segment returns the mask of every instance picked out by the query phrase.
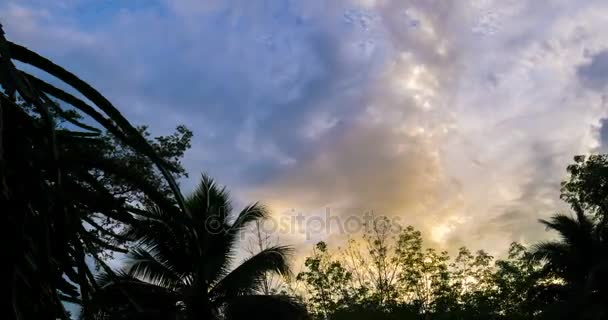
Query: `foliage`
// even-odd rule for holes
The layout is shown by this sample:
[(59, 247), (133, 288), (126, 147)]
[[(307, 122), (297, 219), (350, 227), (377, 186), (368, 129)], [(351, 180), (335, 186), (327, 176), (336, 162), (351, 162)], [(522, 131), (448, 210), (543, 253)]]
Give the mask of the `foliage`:
[(544, 286), (543, 293), (550, 307), (545, 312), (546, 318), (553, 318), (603, 319), (608, 317), (607, 303), (608, 299), (608, 154), (595, 155), (574, 157), (575, 163), (566, 167), (571, 177), (562, 183), (561, 197), (572, 206), (575, 216), (556, 214), (548, 220), (540, 220), (547, 228), (558, 233), (560, 237), (558, 241), (543, 242), (536, 245), (531, 258), (544, 262), (542, 273), (555, 280)]
[[(285, 276), (289, 274), (288, 259), (291, 249), (284, 246), (273, 246), (265, 248), (232, 268), (233, 259), (236, 254), (239, 237), (247, 226), (267, 216), (267, 210), (256, 202), (234, 215), (227, 191), (208, 177), (203, 175), (200, 185), (192, 195), (187, 198), (185, 203), (188, 214), (178, 211), (174, 212), (158, 207), (151, 207), (139, 226), (126, 231), (126, 235), (136, 240), (137, 244), (129, 253), (128, 261), (122, 273), (124, 277), (118, 281), (110, 281), (100, 290), (95, 293), (92, 308), (83, 316), (94, 319), (141, 318), (152, 312), (172, 318), (189, 319), (199, 319), (222, 318), (239, 319), (254, 312), (283, 317), (305, 317), (307, 312), (294, 300), (285, 296), (258, 294), (262, 289), (266, 273), (272, 272)], [(244, 314), (241, 308), (246, 306), (261, 308)], [(160, 301), (150, 306), (140, 306), (150, 301)]]
[[(370, 277), (369, 268), (374, 262), (366, 259), (378, 259), (379, 255), (370, 255), (362, 250), (361, 241), (351, 240), (348, 249), (334, 255), (330, 254), (326, 244), (321, 242), (316, 245), (312, 255), (306, 259), (304, 271), (299, 274), (297, 279), (304, 282), (307, 293), (307, 301), (312, 314), (319, 318), (390, 319), (402, 318), (417, 319), (421, 317), (436, 319), (527, 319), (540, 310), (528, 301), (534, 297), (540, 263), (529, 259), (529, 252), (522, 244), (512, 243), (508, 259), (496, 261), (482, 250), (473, 255), (467, 248), (460, 248), (458, 255), (452, 261), (446, 252), (438, 252), (431, 248), (424, 249), (420, 232), (411, 227), (404, 228), (394, 240), (391, 254), (394, 258), (387, 265), (388, 269), (395, 270), (395, 280), (388, 291), (373, 282), (374, 276)], [(354, 257), (367, 257), (357, 261), (367, 261), (367, 266), (347, 263)], [(362, 271), (369, 277), (360, 281), (354, 276)]]
[(331, 259), (326, 243), (320, 242), (315, 245), (312, 256), (306, 258), (304, 265), (308, 271), (300, 272), (297, 276), (297, 280), (304, 282), (309, 294), (308, 304), (318, 317), (323, 317), (335, 313), (342, 307), (349, 304), (359, 293), (352, 283), (352, 274), (345, 269), (341, 262)]
[(346, 249), (332, 255), (325, 243), (318, 243), (311, 257), (306, 258), (305, 269), (297, 279), (306, 282), (309, 305), (318, 318), (349, 319), (518, 319), (603, 319), (607, 317), (608, 277), (608, 249), (604, 209), (608, 190), (606, 186), (606, 155), (592, 155), (587, 158), (575, 156), (575, 164), (568, 166), (571, 178), (562, 184), (562, 198), (572, 206), (576, 217), (558, 214), (540, 222), (549, 229), (558, 233), (559, 240), (539, 243), (528, 248), (518, 243), (511, 244), (507, 258), (496, 260), (482, 250), (472, 253), (465, 247), (459, 249), (457, 256), (451, 260), (447, 253), (424, 247), (421, 233), (410, 226), (404, 228), (394, 237), (383, 230), (395, 230), (386, 219), (374, 220), (372, 227), (360, 240), (351, 240)]
[[(188, 146), (191, 135), (186, 128), (178, 128), (177, 134), (148, 141), (142, 134), (146, 130), (134, 128), (108, 100), (86, 83), (68, 71), (22, 46), (7, 41), (0, 28), (0, 195), (3, 208), (7, 209), (7, 236), (13, 242), (7, 253), (9, 262), (8, 280), (11, 302), (6, 313), (13, 319), (68, 318), (62, 302), (78, 303), (87, 308), (93, 290), (98, 286), (86, 261), (91, 258), (104, 268), (103, 254), (114, 251), (124, 251), (125, 238), (116, 232), (116, 225), (128, 226), (137, 223), (136, 216), (141, 213), (139, 203), (149, 203), (164, 207), (184, 206), (175, 179), (184, 173), (179, 164), (179, 159)], [(37, 68), (53, 76), (92, 104), (14, 67), (14, 60)]]
[(558, 318), (601, 319), (608, 316), (608, 312), (605, 301), (608, 296), (607, 276), (608, 272), (608, 240), (600, 235), (605, 232), (603, 224), (593, 221), (591, 216), (585, 214), (580, 208), (575, 211), (577, 217), (555, 214), (550, 220), (541, 220), (548, 228), (559, 233), (560, 241), (543, 242), (536, 245), (532, 254), (533, 259), (540, 260), (545, 262), (542, 270), (545, 275), (556, 280), (544, 288), (545, 295), (551, 299), (550, 307), (547, 311), (547, 318)]
[(570, 204), (576, 211), (578, 206), (588, 214), (603, 222), (606, 225), (608, 218), (608, 154), (595, 154), (587, 157), (578, 155), (574, 158), (575, 163), (568, 166), (567, 170), (570, 175), (569, 180), (563, 182), (561, 190), (561, 198)]
[(496, 261), (493, 282), (495, 286), (496, 312), (503, 315), (508, 315), (508, 319), (532, 319), (537, 311), (544, 308), (545, 304), (538, 295), (540, 276), (539, 271), (542, 265), (539, 261), (531, 259), (531, 254), (529, 249), (518, 243), (512, 243), (509, 248), (507, 259)]

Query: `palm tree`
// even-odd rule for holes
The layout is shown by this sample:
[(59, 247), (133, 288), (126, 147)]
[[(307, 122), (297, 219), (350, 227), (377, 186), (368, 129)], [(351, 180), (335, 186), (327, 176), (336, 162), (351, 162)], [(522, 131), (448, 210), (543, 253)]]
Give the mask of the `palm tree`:
[(137, 242), (129, 254), (126, 269), (115, 274), (104, 274), (97, 280), (101, 288), (94, 295), (91, 309), (85, 317), (97, 319), (206, 319), (225, 318), (236, 319), (253, 316), (256, 312), (263, 316), (296, 318), (306, 316), (305, 309), (288, 297), (259, 294), (265, 273), (272, 272), (282, 275), (289, 275), (288, 258), (291, 249), (284, 246), (269, 247), (248, 258), (235, 268), (229, 269), (236, 256), (236, 245), (240, 234), (251, 223), (266, 217), (268, 211), (257, 203), (247, 206), (238, 215), (233, 215), (228, 193), (207, 176), (203, 175), (201, 183), (192, 195), (185, 200), (188, 215), (154, 208), (148, 210), (148, 218), (126, 232)]
[[(12, 319), (70, 319), (64, 303), (76, 303), (87, 309), (90, 294), (97, 285), (85, 259), (92, 259), (105, 268), (101, 253), (124, 251), (121, 237), (114, 233), (116, 224), (129, 225), (139, 210), (133, 204), (145, 200), (160, 206), (177, 206), (186, 210), (175, 179), (181, 173), (162, 148), (158, 148), (124, 117), (114, 105), (98, 91), (69, 71), (27, 48), (7, 40), (0, 24), (0, 202), (6, 217), (6, 237), (11, 239), (11, 245), (5, 252), (8, 270), (9, 311), (5, 312)], [(27, 73), (35, 69), (46, 74), (40, 78)], [(53, 78), (52, 84), (41, 79)]]
[(549, 220), (540, 220), (547, 228), (558, 232), (560, 236), (560, 241), (544, 242), (536, 245), (532, 254), (533, 259), (540, 260), (545, 262), (542, 274), (550, 279), (544, 287), (544, 296), (554, 301), (554, 307), (547, 314), (552, 318), (583, 319), (602, 319), (608, 315), (606, 307), (602, 299), (608, 297), (606, 278), (608, 271), (608, 243), (605, 236), (606, 232), (605, 228), (602, 224), (595, 222), (584, 213), (580, 206), (574, 206), (576, 217), (559, 214), (555, 215)]

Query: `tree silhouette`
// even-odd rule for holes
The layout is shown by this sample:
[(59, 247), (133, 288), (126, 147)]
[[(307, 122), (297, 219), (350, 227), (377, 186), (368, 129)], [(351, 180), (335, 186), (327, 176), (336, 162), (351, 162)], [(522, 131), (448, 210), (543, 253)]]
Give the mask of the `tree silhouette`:
[(573, 208), (580, 207), (587, 214), (600, 221), (606, 228), (608, 221), (608, 154), (593, 154), (586, 157), (580, 155), (574, 157), (574, 163), (566, 168), (571, 177), (566, 181), (562, 182), (561, 193), (561, 198), (570, 204)]
[(530, 249), (517, 242), (515, 242), (510, 245), (507, 258), (497, 261), (495, 265), (496, 271), (494, 272), (492, 282), (495, 287), (494, 297), (496, 301), (495, 308), (496, 313), (506, 315), (505, 319), (520, 320), (534, 319), (538, 312), (546, 307), (546, 302), (543, 297), (538, 295), (538, 287), (543, 280), (542, 275), (538, 272), (542, 267), (542, 262), (532, 259)]
[(608, 298), (608, 154), (600, 154), (587, 156), (574, 156), (574, 163), (566, 167), (571, 177), (562, 183), (561, 198), (568, 202), (575, 213), (574, 217), (558, 213), (547, 220), (540, 220), (547, 228), (558, 233), (561, 238), (557, 241), (544, 242), (536, 245), (531, 258), (545, 262), (543, 269), (544, 276), (554, 281), (547, 283), (541, 293), (552, 306), (545, 311), (546, 315), (551, 318), (586, 319), (602, 319), (608, 316), (606, 304)]
[(547, 277), (555, 279), (544, 287), (545, 294), (556, 303), (547, 311), (551, 318), (576, 319), (602, 319), (608, 315), (608, 311), (605, 302), (608, 295), (606, 277), (608, 270), (608, 244), (605, 238), (600, 236), (603, 231), (603, 226), (586, 215), (581, 207), (575, 207), (576, 218), (561, 214), (556, 214), (548, 220), (540, 220), (548, 229), (558, 232), (560, 237), (559, 241), (542, 242), (536, 245), (532, 254), (533, 259), (544, 261), (543, 273)]
[(119, 319), (123, 318), (160, 319), (165, 317), (185, 319), (222, 318), (239, 319), (257, 314), (274, 317), (302, 317), (306, 315), (305, 309), (289, 297), (257, 294), (263, 286), (266, 273), (273, 272), (282, 275), (289, 275), (288, 258), (291, 248), (283, 246), (267, 247), (231, 269), (236, 252), (239, 235), (251, 224), (267, 216), (267, 209), (256, 203), (248, 206), (234, 216), (227, 190), (218, 186), (209, 176), (203, 175), (199, 187), (185, 202), (188, 214), (167, 211), (157, 207), (149, 209), (149, 217), (142, 222), (145, 227), (132, 228), (125, 233), (138, 243), (130, 252), (125, 269), (115, 281), (103, 274), (100, 280), (106, 285), (95, 293), (94, 306), (84, 317), (99, 319)]
[[(175, 179), (184, 172), (179, 167), (178, 159), (187, 147), (191, 135), (186, 128), (178, 129), (178, 134), (150, 142), (144, 135), (145, 129), (132, 126), (117, 109), (95, 89), (65, 69), (24, 47), (6, 40), (0, 27), (0, 199), (7, 216), (6, 234), (12, 244), (6, 252), (8, 264), (7, 281), (11, 299), (6, 314), (15, 319), (42, 319), (69, 318), (62, 302), (78, 303), (87, 309), (92, 291), (99, 287), (85, 259), (91, 259), (103, 268), (107, 268), (102, 258), (107, 252), (123, 250), (124, 237), (116, 233), (116, 225), (131, 225), (139, 222), (134, 217), (143, 213), (140, 204), (146, 203), (165, 208), (184, 207)], [(14, 60), (36, 68), (55, 78), (61, 87), (68, 87), (87, 101), (31, 75), (15, 66)]]

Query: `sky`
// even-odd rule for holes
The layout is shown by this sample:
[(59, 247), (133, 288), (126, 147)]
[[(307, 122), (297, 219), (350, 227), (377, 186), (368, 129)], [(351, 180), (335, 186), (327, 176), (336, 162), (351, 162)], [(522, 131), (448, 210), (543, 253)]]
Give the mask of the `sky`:
[(371, 212), (420, 229), (431, 246), (453, 249), (463, 245), (501, 255), (512, 241), (531, 243), (550, 236), (536, 220), (567, 209), (559, 199), (559, 182), (566, 178), (566, 167), (575, 155), (608, 151), (608, 0), (477, 0), (473, 1), (421, 0), (194, 1), (132, 0), (65, 1), (7, 0), (0, 3), (0, 20), (9, 39), (32, 49), (72, 71), (106, 95), (134, 124), (148, 124), (153, 134), (168, 134), (180, 123), (194, 131), (193, 144), (183, 161), (191, 177), (180, 182), (185, 192), (191, 191), (204, 171), (229, 188), (237, 204), (260, 201), (270, 206), (276, 219), (301, 214), (311, 224), (309, 229), (280, 233), (281, 240), (304, 249), (319, 240), (341, 243), (347, 234), (319, 228), (310, 219), (329, 214), (345, 225)]

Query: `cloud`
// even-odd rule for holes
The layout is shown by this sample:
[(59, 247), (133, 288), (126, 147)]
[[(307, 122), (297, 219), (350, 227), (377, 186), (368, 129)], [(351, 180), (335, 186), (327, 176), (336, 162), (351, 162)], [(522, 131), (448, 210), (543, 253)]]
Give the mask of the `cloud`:
[[(606, 7), (597, 2), (577, 8), (557, 2), (550, 17), (533, 12), (534, 3), (493, 2), (477, 8), (449, 3), (413, 2), (386, 2), (374, 8), (369, 28), (387, 42), (383, 66), (369, 76), (370, 81), (359, 84), (359, 90), (365, 92), (359, 117), (318, 145), (314, 155), (305, 159), (262, 187), (255, 187), (255, 196), (276, 201), (278, 207), (290, 205), (316, 212), (322, 206), (366, 208), (385, 214), (402, 216), (404, 222), (416, 225), (431, 239), (451, 247), (483, 243), (487, 249), (499, 251), (515, 240), (529, 242), (546, 236), (536, 220), (566, 208), (559, 203), (559, 186), (572, 155), (592, 151), (597, 142), (592, 126), (605, 111), (600, 94), (581, 94), (574, 70), (586, 59), (582, 52), (607, 45), (605, 40), (593, 33), (606, 25), (592, 12)], [(536, 21), (520, 26), (517, 21)]]
[(559, 184), (573, 155), (592, 151), (606, 144), (605, 124), (598, 126), (600, 119), (608, 117), (604, 93), (607, 39), (601, 35), (608, 27), (605, 17), (608, 7), (604, 0), (539, 2), (514, 0), (457, 2), (417, 1), (270, 1), (150, 1), (143, 5), (116, 3), (100, 6), (66, 3), (58, 5), (21, 1), (0, 5), (7, 35), (73, 70), (109, 96), (135, 123), (148, 123), (156, 133), (165, 133), (180, 122), (195, 130), (193, 148), (184, 159), (193, 179), (183, 182), (185, 190), (191, 189), (200, 171), (206, 171), (233, 190), (240, 203), (258, 200), (269, 203), (277, 210), (292, 208), (313, 216), (329, 205), (342, 215), (357, 214), (369, 210), (399, 218), (420, 228), (430, 240), (449, 248), (464, 244), (501, 252), (511, 240), (532, 241), (546, 235), (536, 220), (559, 210)]

